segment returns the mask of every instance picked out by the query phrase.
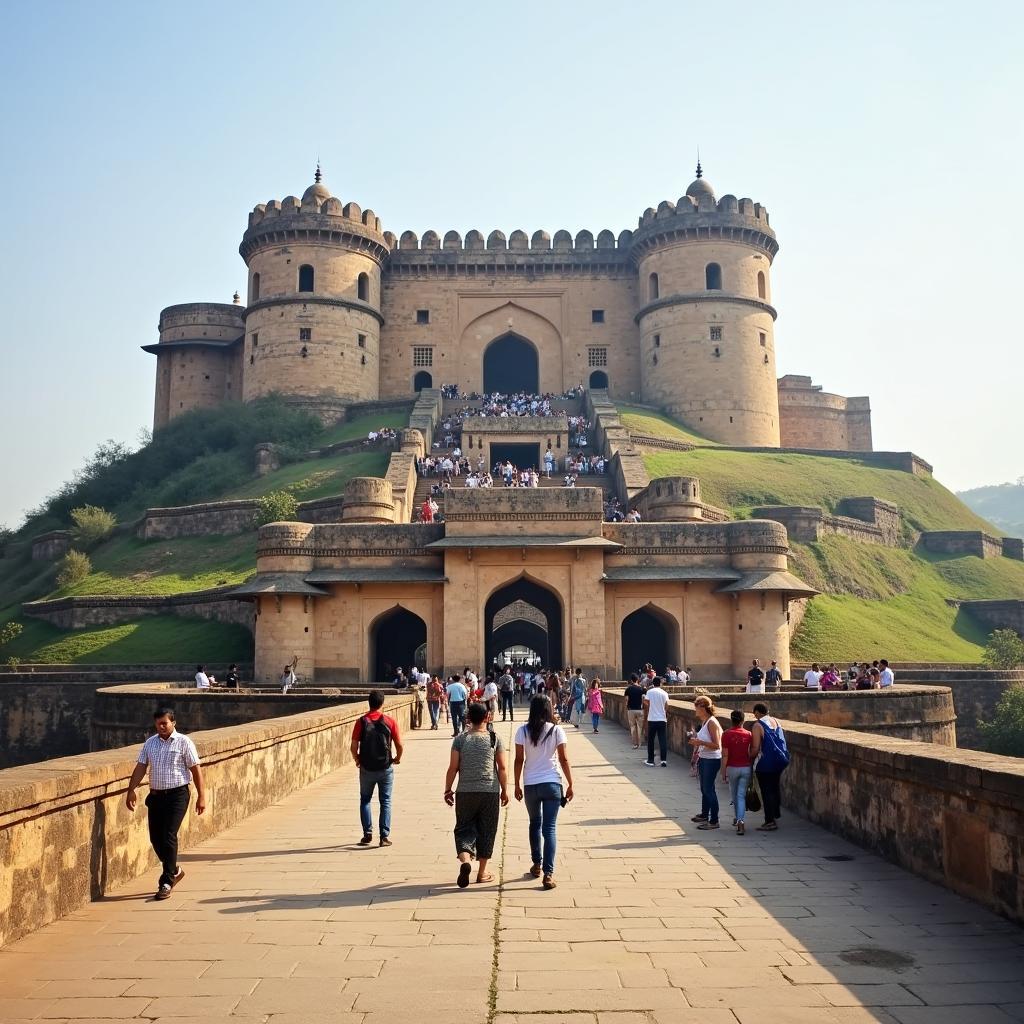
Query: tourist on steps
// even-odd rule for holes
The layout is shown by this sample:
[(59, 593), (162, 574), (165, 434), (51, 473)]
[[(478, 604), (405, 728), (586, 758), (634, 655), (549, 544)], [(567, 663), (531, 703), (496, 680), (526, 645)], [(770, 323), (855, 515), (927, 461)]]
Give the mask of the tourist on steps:
[(781, 806), (780, 783), (782, 773), (789, 764), (790, 756), (783, 729), (776, 719), (770, 716), (768, 704), (756, 703), (753, 710), (756, 720), (751, 729), (751, 757), (760, 789), (764, 812), (764, 823), (758, 827), (759, 831), (777, 831), (777, 821), (780, 816)]
[[(556, 849), (556, 824), (560, 807), (574, 798), (572, 776), (566, 750), (566, 736), (564, 730), (554, 722), (551, 702), (542, 694), (531, 699), (527, 723), (518, 729), (515, 736), (515, 755), (514, 772), (516, 801), (525, 801), (529, 817), (529, 837), (532, 859), (530, 875), (541, 878), (544, 889), (554, 889), (556, 885), (553, 874)], [(561, 785), (564, 773), (565, 788)]]
[(374, 789), (378, 791), (379, 809), (379, 845), (384, 848), (392, 845), (390, 838), (394, 766), (400, 763), (403, 751), (398, 724), (394, 719), (381, 712), (384, 696), (381, 690), (372, 690), (368, 695), (369, 711), (355, 723), (350, 749), (354, 760), (359, 769), (360, 799), (360, 819), (363, 833), (358, 845), (369, 846), (373, 839), (371, 805)]
[[(469, 729), (453, 739), (450, 760), (445, 782), (444, 801), (456, 809), (455, 844), (460, 866), (457, 884), (461, 889), (468, 886), (474, 857), (477, 861), (477, 884), (493, 882), (494, 876), (487, 872), (487, 864), (492, 856), (500, 815), (500, 807), (508, 804), (506, 752), (500, 738), (488, 728), (488, 712), (485, 705), (477, 702), (470, 705), (468, 711)], [(452, 793), (456, 775), (458, 779), (458, 791)]]
[(190, 802), (190, 781), (194, 781), (197, 794), (196, 813), (202, 815), (206, 810), (205, 791), (198, 753), (192, 739), (175, 731), (175, 714), (173, 709), (164, 707), (157, 710), (153, 715), (156, 734), (147, 739), (141, 749), (127, 789), (126, 804), (128, 810), (133, 813), (137, 803), (136, 790), (148, 771), (150, 791), (145, 801), (148, 811), (148, 827), (151, 844), (163, 866), (154, 898), (164, 900), (170, 897), (174, 886), (184, 878), (184, 871), (177, 865), (178, 833)]
[(719, 802), (715, 786), (721, 763), (722, 755), (721, 741), (722, 729), (715, 716), (715, 708), (710, 698), (702, 695), (697, 697), (694, 702), (695, 712), (702, 726), (690, 742), (698, 751), (698, 774), (702, 801), (700, 813), (690, 820), (698, 822), (698, 830), (719, 829)]

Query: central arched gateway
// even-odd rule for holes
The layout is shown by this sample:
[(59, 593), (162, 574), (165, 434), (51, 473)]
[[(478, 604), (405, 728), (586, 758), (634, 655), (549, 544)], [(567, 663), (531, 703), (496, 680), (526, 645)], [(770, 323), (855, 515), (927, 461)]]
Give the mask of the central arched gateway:
[(540, 393), (538, 352), (530, 342), (513, 333), (508, 333), (494, 340), (483, 354), (483, 391), (487, 394), (498, 392), (506, 394), (517, 392)]
[(678, 662), (677, 630), (671, 616), (649, 603), (625, 617), (621, 625), (622, 676), (625, 680), (630, 673), (640, 671), (648, 661), (660, 675), (664, 673), (668, 664)]
[[(485, 664), (490, 666), (498, 653), (510, 646), (519, 645), (529, 647), (539, 655), (544, 666), (561, 666), (563, 662), (562, 643), (562, 606), (557, 594), (527, 577), (523, 576), (494, 592), (487, 601), (485, 607)], [(541, 614), (545, 626), (521, 618), (508, 621), (495, 628), (495, 616), (510, 605), (521, 600)]]
[(373, 682), (390, 682), (397, 668), (402, 667), (407, 673), (418, 657), (424, 658), (427, 635), (426, 622), (416, 614), (400, 606), (396, 606), (377, 618), (370, 628), (370, 664), (373, 671)]

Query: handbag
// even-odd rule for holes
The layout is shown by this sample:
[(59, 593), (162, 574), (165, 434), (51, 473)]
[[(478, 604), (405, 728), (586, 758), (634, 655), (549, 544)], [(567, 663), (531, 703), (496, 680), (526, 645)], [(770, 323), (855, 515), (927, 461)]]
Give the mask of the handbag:
[(756, 778), (752, 772), (750, 782), (747, 789), (746, 796), (746, 808), (755, 813), (760, 811), (762, 807), (762, 802), (757, 785)]

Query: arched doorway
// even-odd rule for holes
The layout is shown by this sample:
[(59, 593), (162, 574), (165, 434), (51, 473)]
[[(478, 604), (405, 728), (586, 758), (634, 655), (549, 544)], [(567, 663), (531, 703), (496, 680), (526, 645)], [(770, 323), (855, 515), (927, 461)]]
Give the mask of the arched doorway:
[[(556, 593), (524, 576), (493, 592), (485, 606), (485, 662), (489, 667), (499, 652), (511, 646), (523, 646), (535, 651), (539, 655), (544, 666), (561, 666), (563, 662), (562, 643), (562, 605)], [(504, 609), (516, 602), (522, 602), (534, 612), (529, 618), (520, 616), (504, 621), (500, 617), (496, 627), (495, 619)]]
[(492, 342), (484, 352), (483, 363), (483, 392), (489, 394), (497, 392), (507, 394), (516, 392), (539, 393), (539, 368), (537, 350), (532, 344), (515, 334), (509, 333)]
[(596, 370), (591, 373), (589, 380), (589, 385), (590, 389), (607, 389), (608, 385), (608, 376), (604, 371)]
[(426, 371), (419, 371), (414, 378), (414, 391), (418, 393), (425, 388), (432, 388), (432, 375)]
[(622, 678), (628, 678), (629, 674), (640, 670), (649, 661), (659, 674), (664, 673), (668, 663), (676, 663), (678, 659), (675, 624), (667, 614), (650, 604), (626, 616), (621, 625)]
[(372, 681), (389, 683), (398, 667), (402, 667), (407, 671), (416, 660), (418, 654), (422, 657), (421, 648), (425, 649), (427, 637), (426, 623), (418, 616), (399, 605), (378, 617), (370, 628), (370, 663), (373, 674)]

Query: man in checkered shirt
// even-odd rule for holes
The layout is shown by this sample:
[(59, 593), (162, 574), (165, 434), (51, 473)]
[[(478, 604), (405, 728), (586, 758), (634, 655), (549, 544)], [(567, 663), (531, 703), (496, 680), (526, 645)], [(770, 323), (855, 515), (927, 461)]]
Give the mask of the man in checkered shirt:
[(145, 776), (148, 768), (150, 792), (145, 801), (148, 811), (148, 825), (151, 844), (162, 864), (162, 869), (155, 898), (160, 901), (169, 898), (173, 888), (185, 875), (177, 865), (178, 832), (190, 802), (190, 779), (195, 781), (197, 794), (196, 813), (202, 815), (205, 810), (205, 791), (198, 753), (192, 739), (175, 731), (175, 714), (172, 708), (159, 708), (154, 714), (155, 734), (147, 739), (141, 750), (127, 790), (126, 805), (129, 811), (134, 811), (136, 804), (136, 789)]

